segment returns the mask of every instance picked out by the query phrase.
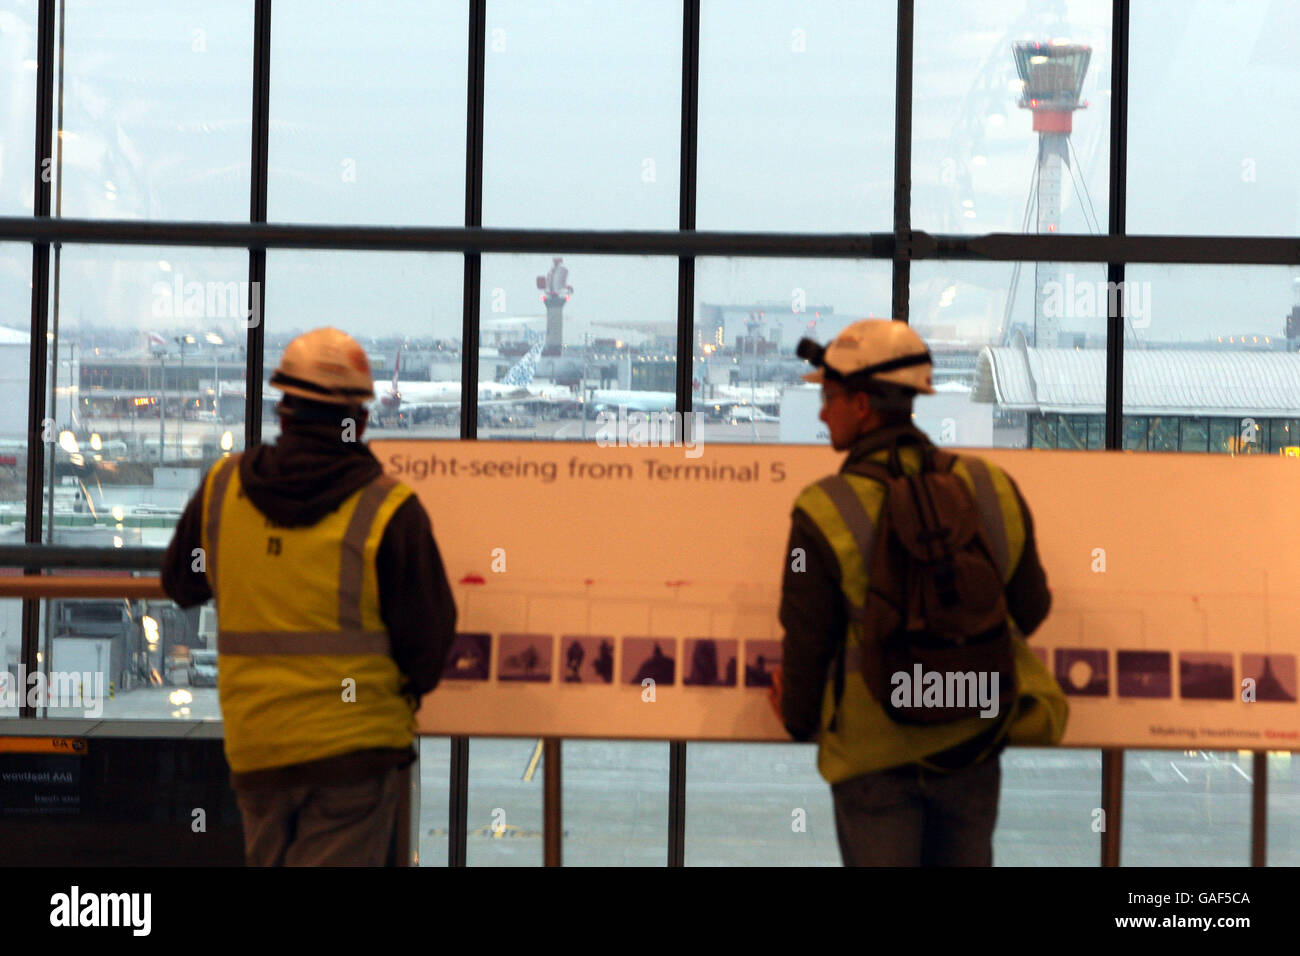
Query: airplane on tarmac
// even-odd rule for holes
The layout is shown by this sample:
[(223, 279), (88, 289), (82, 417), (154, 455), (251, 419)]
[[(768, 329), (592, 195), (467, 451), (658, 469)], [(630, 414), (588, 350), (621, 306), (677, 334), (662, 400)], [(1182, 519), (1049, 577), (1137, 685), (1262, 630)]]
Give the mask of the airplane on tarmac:
[(735, 424), (754, 422), (780, 422), (779, 417), (767, 413), (757, 406), (746, 404), (733, 404), (728, 407), (724, 405), (721, 415), (723, 421)]
[(591, 404), (588, 410), (588, 416), (593, 419), (602, 411), (617, 413), (620, 407), (633, 411), (647, 413), (652, 412), (673, 411), (676, 406), (676, 394), (671, 392), (640, 390), (595, 390), (592, 394)]
[[(461, 399), (461, 382), (457, 380), (400, 383), (400, 348), (394, 363), (393, 379), (385, 386), (376, 381), (376, 395), (371, 407), (376, 424), (409, 424), (409, 420), (421, 413), (427, 414), (437, 410), (450, 410), (459, 406)], [(478, 403), (479, 407), (530, 402), (557, 402), (573, 399), (572, 391), (561, 387), (532, 385), (537, 362), (545, 342), (544, 335), (530, 335), (531, 347), (499, 382), (481, 382), (478, 387)]]
[[(713, 388), (714, 398), (702, 399), (697, 395), (692, 403), (695, 410), (707, 412), (714, 418), (738, 421), (778, 421), (776, 417), (765, 411), (762, 406), (780, 404), (780, 388), (773, 386), (760, 386), (755, 389), (748, 386), (734, 386), (720, 385)], [(673, 411), (676, 406), (676, 393), (661, 391), (639, 390), (594, 390), (588, 413), (589, 417), (594, 417), (603, 411), (616, 412), (620, 407), (643, 413)]]

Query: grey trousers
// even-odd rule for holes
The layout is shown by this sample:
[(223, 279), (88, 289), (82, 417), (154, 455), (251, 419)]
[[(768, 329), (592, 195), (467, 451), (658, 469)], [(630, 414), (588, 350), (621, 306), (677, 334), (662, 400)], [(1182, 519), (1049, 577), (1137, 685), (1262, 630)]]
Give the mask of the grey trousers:
[(397, 810), (404, 774), (395, 769), (358, 783), (342, 785), (316, 785), (279, 789), (236, 791), (236, 795), (243, 823), (246, 861), (249, 866), (394, 866)]
[(994, 756), (973, 767), (948, 774), (930, 772), (913, 765), (872, 773), (832, 785), (837, 832), (843, 863), (847, 866), (992, 866), (992, 836), (996, 822), (1000, 785), (1000, 757)]

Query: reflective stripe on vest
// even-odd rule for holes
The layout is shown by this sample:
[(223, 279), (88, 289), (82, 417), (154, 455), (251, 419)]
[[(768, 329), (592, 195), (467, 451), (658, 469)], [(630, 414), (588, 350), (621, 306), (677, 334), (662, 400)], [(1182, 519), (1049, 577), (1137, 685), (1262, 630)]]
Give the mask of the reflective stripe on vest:
[(401, 692), (402, 676), (390, 654), (390, 642), (380, 611), (376, 555), (388, 522), (412, 491), (383, 475), (351, 495), (312, 526), (286, 527), (272, 524), (243, 492), (237, 456), (213, 469), (208, 478), (203, 525), (209, 572), (218, 610), (218, 687), (225, 729), (227, 759), (235, 773), (313, 761), (360, 749), (409, 747), (412, 739), (412, 709)]
[(216, 555), (211, 543), (216, 541), (223, 501), (231, 475), (237, 468), (241, 456), (236, 455), (218, 464), (205, 490), (206, 495), (205, 508), (207, 514), (205, 547), (206, 571), (212, 593), (217, 594)]
[[(870, 552), (861, 550), (862, 541), (872, 541), (884, 494), (881, 482), (848, 472), (826, 478), (803, 490), (795, 505), (812, 519), (834, 552), (840, 565), (841, 588), (848, 610), (844, 692), (836, 715), (832, 671), (824, 688), (818, 769), (831, 784), (883, 768), (917, 761), (968, 740), (987, 729), (989, 723), (978, 717), (935, 726), (904, 726), (891, 721), (866, 688), (860, 669), (862, 632), (860, 610), (866, 594)], [(971, 490), (1004, 580), (1010, 579), (1024, 549), (1024, 525), (1012, 485), (1001, 471), (975, 458), (960, 458), (952, 470)], [(1027, 742), (1056, 742), (1064, 730), (1065, 700), (1047, 671), (1017, 635), (1016, 666), (1023, 707), (1036, 719), (1033, 738), (1017, 735), (1014, 722), (1010, 737)], [(915, 473), (920, 467), (920, 451), (911, 445), (899, 451), (906, 472)], [(828, 730), (833, 715), (838, 717), (834, 731)], [(871, 457), (882, 461), (887, 453), (883, 450)], [(1037, 700), (1047, 705), (1033, 710)]]
[[(392, 490), (398, 487), (397, 481), (387, 476), (380, 476), (364, 489), (343, 538), (339, 577), (339, 604), (338, 615), (340, 631), (360, 630), (362, 625), (361, 597), (364, 571), (363, 565), (365, 544), (376, 515), (382, 503)], [(384, 654), (389, 650), (386, 631), (384, 637)]]
[[(864, 556), (863, 570), (865, 575), (866, 564), (873, 552), (875, 535), (875, 522), (847, 478), (841, 475), (833, 475), (819, 481), (817, 485), (823, 490), (851, 535), (860, 555)], [(846, 598), (854, 608), (860, 610), (865, 602), (865, 591), (861, 602), (855, 594), (851, 595), (846, 592)]]

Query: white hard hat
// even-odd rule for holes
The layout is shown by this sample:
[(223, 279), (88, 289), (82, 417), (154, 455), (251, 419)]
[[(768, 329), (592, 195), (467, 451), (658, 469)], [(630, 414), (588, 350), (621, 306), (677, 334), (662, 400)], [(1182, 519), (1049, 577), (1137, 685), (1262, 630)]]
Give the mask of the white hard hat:
[(873, 381), (889, 383), (913, 389), (918, 393), (933, 394), (931, 357), (925, 342), (906, 322), (887, 319), (869, 319), (856, 322), (846, 327), (822, 352), (820, 361), (810, 358), (819, 367), (813, 372), (802, 376), (804, 381), (816, 383), (862, 375)]
[(368, 357), (359, 343), (349, 335), (337, 329), (326, 327), (312, 330), (297, 337), (288, 344), (270, 381), (270, 385), (288, 394), (330, 404), (358, 405), (374, 397), (374, 389)]

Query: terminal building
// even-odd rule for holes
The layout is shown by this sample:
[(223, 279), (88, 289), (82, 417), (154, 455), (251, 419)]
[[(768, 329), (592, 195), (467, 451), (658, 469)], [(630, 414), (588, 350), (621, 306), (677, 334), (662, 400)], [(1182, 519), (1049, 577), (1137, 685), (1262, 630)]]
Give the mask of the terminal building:
[[(1123, 447), (1128, 450), (1236, 454), (1300, 454), (1300, 421), (1295, 400), (1300, 391), (1300, 355), (1297, 351), (1142, 349), (1126, 351), (1124, 376)], [(993, 404), (998, 414), (1021, 413), (1025, 418), (1024, 447), (1071, 450), (1105, 449), (1105, 351), (1092, 349), (1042, 349), (1023, 347), (987, 347), (979, 353), (971, 401)]]

